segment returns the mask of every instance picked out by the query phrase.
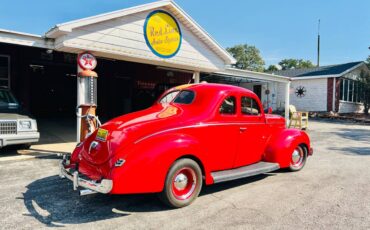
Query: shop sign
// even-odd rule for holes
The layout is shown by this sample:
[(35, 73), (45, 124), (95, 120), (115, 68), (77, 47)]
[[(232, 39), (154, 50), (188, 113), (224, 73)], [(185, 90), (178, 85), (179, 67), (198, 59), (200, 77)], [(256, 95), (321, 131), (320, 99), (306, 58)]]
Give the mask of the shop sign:
[(179, 24), (173, 16), (166, 12), (161, 10), (157, 10), (150, 13), (147, 17), (144, 26), (144, 35), (146, 42), (148, 46), (154, 54), (162, 58), (170, 58), (176, 55), (179, 50), (181, 46), (182, 38), (181, 30)]
[(84, 70), (91, 70), (95, 69), (96, 65), (97, 65), (97, 61), (95, 57), (90, 53), (89, 52), (85, 52), (80, 54), (79, 53), (77, 60), (79, 66)]

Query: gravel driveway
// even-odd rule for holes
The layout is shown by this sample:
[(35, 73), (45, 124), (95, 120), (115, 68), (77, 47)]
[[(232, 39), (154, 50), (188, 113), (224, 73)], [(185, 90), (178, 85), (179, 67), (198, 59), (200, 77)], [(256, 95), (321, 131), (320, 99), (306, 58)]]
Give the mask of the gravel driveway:
[(0, 162), (0, 174), (3, 178), (0, 182), (0, 229), (36, 229), (52, 227), (83, 229), (232, 229), (370, 229), (370, 126), (363, 126), (355, 124), (318, 121), (311, 121), (309, 133), (314, 147), (314, 156), (310, 158), (302, 171), (295, 173), (289, 173), (282, 171), (215, 185), (204, 188), (199, 199), (189, 207), (173, 210), (164, 207), (154, 195), (142, 195), (108, 196), (99, 194), (82, 197), (72, 190), (70, 181), (59, 179), (57, 166), (59, 158), (53, 156), (24, 160)]

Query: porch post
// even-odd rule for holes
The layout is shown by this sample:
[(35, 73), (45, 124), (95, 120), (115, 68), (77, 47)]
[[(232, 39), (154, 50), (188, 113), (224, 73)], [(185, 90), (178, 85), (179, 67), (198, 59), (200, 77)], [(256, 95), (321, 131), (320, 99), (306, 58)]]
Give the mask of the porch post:
[(286, 83), (285, 88), (285, 114), (286, 126), (288, 126), (289, 122), (289, 113), (290, 97), (290, 86), (291, 82), (290, 81)]
[(194, 71), (193, 76), (194, 83), (200, 83), (200, 72), (195, 72)]

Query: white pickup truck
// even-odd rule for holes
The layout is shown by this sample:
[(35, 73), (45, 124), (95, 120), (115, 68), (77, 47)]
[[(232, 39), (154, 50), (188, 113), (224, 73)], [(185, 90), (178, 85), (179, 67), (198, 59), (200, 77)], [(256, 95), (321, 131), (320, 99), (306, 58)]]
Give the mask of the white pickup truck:
[(23, 148), (29, 148), (31, 144), (39, 141), (40, 135), (37, 128), (37, 124), (36, 120), (31, 118), (21, 107), (11, 92), (11, 91), (5, 88), (0, 88), (0, 148), (5, 146), (12, 145), (19, 145)]

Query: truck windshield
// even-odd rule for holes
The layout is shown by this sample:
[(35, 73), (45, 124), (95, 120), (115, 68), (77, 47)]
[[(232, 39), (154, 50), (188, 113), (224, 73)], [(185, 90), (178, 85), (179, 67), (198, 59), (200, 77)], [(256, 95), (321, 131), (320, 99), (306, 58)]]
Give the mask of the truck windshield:
[(6, 90), (0, 89), (0, 107), (1, 107), (17, 106), (18, 104), (18, 103), (15, 98), (11, 93), (10, 91)]

